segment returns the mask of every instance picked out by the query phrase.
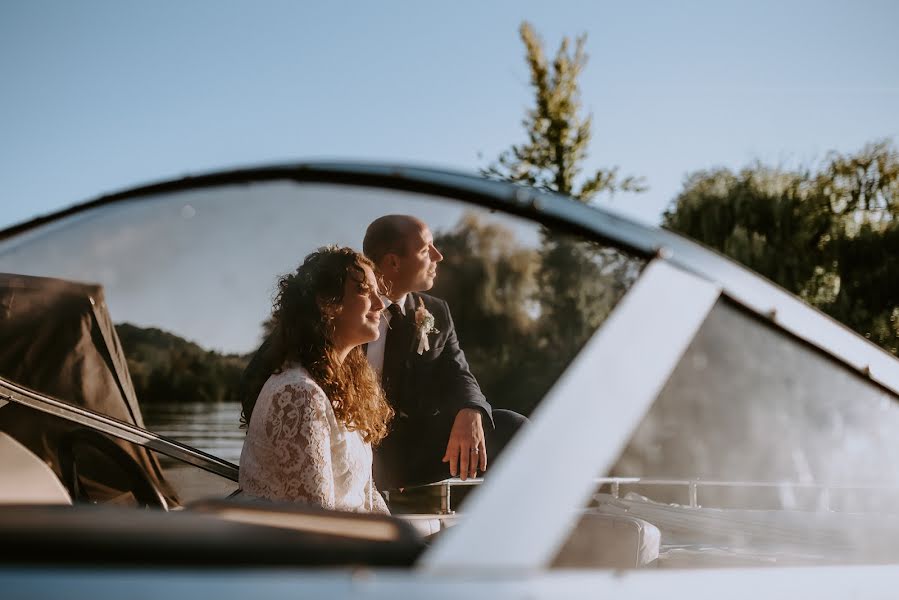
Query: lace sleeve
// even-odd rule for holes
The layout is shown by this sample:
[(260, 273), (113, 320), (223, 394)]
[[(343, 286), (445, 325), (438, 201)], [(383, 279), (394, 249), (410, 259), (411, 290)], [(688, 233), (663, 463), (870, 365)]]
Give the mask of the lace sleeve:
[(278, 497), (288, 500), (297, 500), (319, 505), (332, 510), (335, 504), (334, 476), (332, 470), (330, 424), (328, 418), (328, 399), (319, 388), (301, 384), (291, 384), (284, 386), (272, 395), (271, 408), (264, 423), (265, 432), (272, 445), (276, 464), (272, 470), (278, 480), (266, 482)]
[(367, 482), (366, 491), (367, 495), (371, 498), (370, 512), (377, 514), (391, 514), (383, 497), (378, 491), (372, 477)]

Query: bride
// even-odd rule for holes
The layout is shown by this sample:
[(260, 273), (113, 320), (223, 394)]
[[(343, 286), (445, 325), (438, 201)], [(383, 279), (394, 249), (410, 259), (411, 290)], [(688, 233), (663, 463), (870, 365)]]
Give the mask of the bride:
[(378, 338), (381, 312), (384, 307), (371, 261), (349, 248), (324, 247), (309, 255), (295, 273), (281, 277), (272, 314), (273, 331), (270, 358), (282, 367), (268, 378), (254, 403), (244, 409), (248, 430), (240, 459), (239, 484), (245, 494), (274, 501), (302, 501), (333, 510), (389, 513), (372, 480), (372, 446), (385, 438), (393, 413), (361, 346)]

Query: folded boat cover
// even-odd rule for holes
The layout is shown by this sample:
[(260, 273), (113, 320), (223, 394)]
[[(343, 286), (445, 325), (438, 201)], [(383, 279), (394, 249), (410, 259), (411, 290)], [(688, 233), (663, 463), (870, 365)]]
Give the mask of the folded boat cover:
[[(102, 286), (48, 278), (0, 273), (0, 375), (18, 384), (65, 402), (86, 408), (144, 428), (141, 414), (122, 348), (105, 303)], [(60, 441), (64, 435), (80, 426), (21, 405), (11, 403), (0, 409), (0, 430), (8, 433), (50, 464), (61, 477), (58, 453)], [(174, 494), (164, 480), (156, 457), (144, 449), (124, 441), (114, 440), (135, 460), (170, 503), (178, 504)], [(97, 473), (98, 465), (81, 465), (84, 472)], [(126, 488), (104, 480), (103, 485), (125, 492)]]

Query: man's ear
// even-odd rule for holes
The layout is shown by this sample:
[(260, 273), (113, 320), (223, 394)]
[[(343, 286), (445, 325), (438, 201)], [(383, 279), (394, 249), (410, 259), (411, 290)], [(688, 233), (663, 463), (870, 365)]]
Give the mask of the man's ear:
[(382, 272), (390, 274), (395, 273), (399, 268), (399, 256), (395, 253), (390, 252), (383, 256), (379, 266)]

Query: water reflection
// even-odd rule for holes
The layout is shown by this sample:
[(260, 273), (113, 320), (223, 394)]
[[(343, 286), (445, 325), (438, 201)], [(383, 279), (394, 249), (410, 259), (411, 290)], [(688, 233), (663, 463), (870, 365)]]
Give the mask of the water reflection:
[(145, 423), (148, 429), (154, 432), (174, 439), (235, 464), (239, 462), (240, 453), (245, 436), (245, 431), (239, 428), (240, 402), (211, 403), (189, 402), (178, 403), (157, 403), (142, 407)]

